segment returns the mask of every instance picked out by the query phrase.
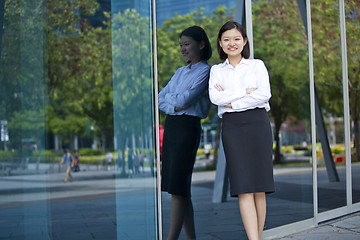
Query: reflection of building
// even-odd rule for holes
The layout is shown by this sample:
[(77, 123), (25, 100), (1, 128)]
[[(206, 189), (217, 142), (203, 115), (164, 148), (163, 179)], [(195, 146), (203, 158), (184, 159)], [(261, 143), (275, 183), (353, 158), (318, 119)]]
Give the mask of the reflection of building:
[(149, 16), (150, 14), (150, 7), (151, 1), (143, 0), (123, 0), (119, 1), (105, 0), (96, 0), (99, 4), (99, 8), (95, 14), (95, 15), (91, 17), (87, 17), (87, 18), (90, 22), (92, 26), (99, 27), (97, 26), (102, 26), (102, 22), (106, 19), (105, 18), (103, 14), (104, 11), (113, 13), (122, 12), (127, 9), (135, 9), (139, 12), (141, 16)]
[(191, 0), (156, 0), (157, 7), (157, 26), (161, 26), (164, 21), (170, 18), (175, 16), (176, 13), (180, 15), (184, 15), (203, 8), (205, 13), (209, 13), (221, 5), (226, 6), (227, 10), (235, 6), (236, 0), (227, 1), (217, 0), (201, 0), (197, 1)]
[[(146, 16), (150, 16), (151, 2), (152, 1), (144, 0), (126, 0), (116, 1), (112, 0), (111, 3), (112, 12), (121, 12), (125, 10), (126, 9), (136, 9), (138, 13), (139, 12), (141, 16), (145, 17)], [(110, 1), (108, 0), (102, 0), (105, 1)]]

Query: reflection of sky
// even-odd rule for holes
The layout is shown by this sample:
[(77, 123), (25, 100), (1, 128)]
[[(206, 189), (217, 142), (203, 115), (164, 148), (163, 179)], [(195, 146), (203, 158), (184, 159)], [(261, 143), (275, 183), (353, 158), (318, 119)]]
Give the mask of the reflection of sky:
[(200, 7), (203, 8), (205, 14), (209, 13), (220, 6), (224, 6), (228, 9), (235, 6), (236, 0), (179, 0), (156, 0), (157, 8), (157, 26), (161, 26), (163, 22), (169, 18), (174, 17), (176, 12), (180, 15), (185, 15), (194, 11), (198, 11)]

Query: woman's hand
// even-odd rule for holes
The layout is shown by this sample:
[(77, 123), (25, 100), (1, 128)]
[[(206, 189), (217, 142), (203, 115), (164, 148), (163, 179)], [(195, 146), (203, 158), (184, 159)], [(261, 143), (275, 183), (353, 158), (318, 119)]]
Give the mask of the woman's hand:
[[(222, 87), (218, 84), (216, 83), (214, 86), (217, 90), (221, 92), (222, 91), (224, 91)], [(231, 103), (228, 104), (223, 107), (233, 108), (232, 107)]]
[(257, 89), (255, 88), (247, 88), (246, 90), (246, 94), (249, 94), (255, 91)]

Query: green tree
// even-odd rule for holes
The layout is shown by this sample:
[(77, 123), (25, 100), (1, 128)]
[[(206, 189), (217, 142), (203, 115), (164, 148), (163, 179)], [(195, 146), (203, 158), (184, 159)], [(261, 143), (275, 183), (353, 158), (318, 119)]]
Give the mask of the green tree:
[[(312, 15), (314, 63), (315, 78), (320, 90), (322, 106), (326, 106), (326, 111), (335, 116), (343, 116), (342, 79), (341, 48), (339, 22), (339, 7), (337, 1), (323, 0), (312, 1), (311, 7)], [(359, 87), (360, 79), (360, 63), (359, 50), (360, 42), (359, 38), (360, 28), (360, 2), (355, 0), (345, 0), (345, 10), (347, 42), (348, 70), (348, 77), (350, 104), (351, 119), (354, 127), (353, 132), (353, 137), (356, 161), (360, 159), (359, 131), (360, 109)]]
[(49, 125), (52, 132), (59, 135), (72, 137), (76, 134), (84, 134), (86, 129), (86, 119), (90, 119), (95, 125), (95, 129), (102, 139), (102, 151), (104, 152), (108, 142), (112, 142), (113, 136), (113, 114), (111, 54), (111, 35), (110, 14), (106, 14), (107, 18), (104, 27), (93, 28), (86, 19), (86, 15), (90, 15), (94, 14), (98, 7), (98, 3), (93, 0), (84, 0), (82, 1), (57, 1), (49, 2), (47, 6), (49, 14), (48, 37), (48, 81), (47, 83), (50, 102), (49, 113)]
[(112, 18), (113, 66), (113, 83), (114, 113), (115, 126), (114, 127), (116, 143), (116, 147), (121, 153), (124, 158), (125, 152), (126, 144), (131, 147), (133, 138), (136, 142), (143, 138), (148, 137), (149, 132), (153, 133), (153, 108), (149, 107), (153, 105), (153, 94), (149, 94), (153, 92), (152, 63), (151, 27), (149, 18), (142, 17), (133, 9), (128, 9), (123, 12), (113, 14)]
[(360, 122), (360, 96), (359, 92), (360, 80), (360, 58), (359, 54), (360, 50), (360, 38), (359, 40), (360, 32), (360, 2), (355, 0), (345, 0), (345, 8), (346, 24), (348, 64), (349, 85), (350, 107), (351, 118), (354, 124), (354, 130), (353, 128), (354, 138), (355, 160), (358, 161), (360, 160), (360, 130), (359, 126)]
[(270, 100), (271, 109), (270, 113), (274, 121), (275, 128), (274, 134), (276, 145), (274, 154), (276, 163), (281, 163), (280, 144), (280, 140), (279, 136), (281, 124), (290, 116), (294, 116), (299, 120), (309, 118), (309, 96), (306, 90), (308, 86), (307, 43), (305, 31), (296, 1), (289, 1), (273, 0), (271, 1), (257, 1), (253, 6), (253, 13), (254, 19), (253, 23), (254, 37), (254, 56), (264, 61), (269, 73), (271, 86), (272, 96)]
[[(43, 13), (44, 6), (42, 1), (6, 0), (5, 5), (3, 29), (2, 52), (0, 59), (0, 114), (2, 120), (8, 120), (9, 124), (9, 136), (12, 148), (21, 149), (21, 139), (31, 136), (38, 136), (37, 140), (39, 144), (44, 144), (44, 137), (38, 135), (40, 125), (44, 133), (45, 124), (43, 107), (44, 105), (44, 95), (43, 42)], [(27, 124), (28, 118), (20, 116), (22, 114), (25, 116), (38, 116), (36, 120), (37, 124)], [(39, 119), (43, 119), (39, 126)]]

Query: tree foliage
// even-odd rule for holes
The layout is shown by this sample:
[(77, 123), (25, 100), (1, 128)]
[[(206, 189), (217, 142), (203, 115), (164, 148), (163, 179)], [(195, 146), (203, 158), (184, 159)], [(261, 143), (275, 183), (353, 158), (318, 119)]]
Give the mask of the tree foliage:
[(271, 109), (270, 113), (274, 121), (275, 127), (275, 133), (274, 131), (276, 145), (275, 152), (275, 162), (281, 162), (280, 151), (279, 136), (281, 124), (290, 116), (294, 116), (300, 120), (305, 120), (309, 118), (309, 105), (308, 78), (307, 43), (305, 30), (296, 1), (283, 1), (279, 0), (265, 1), (260, 0), (253, 5), (254, 25), (254, 56), (264, 61), (268, 69), (270, 78), (272, 97), (270, 100)]

